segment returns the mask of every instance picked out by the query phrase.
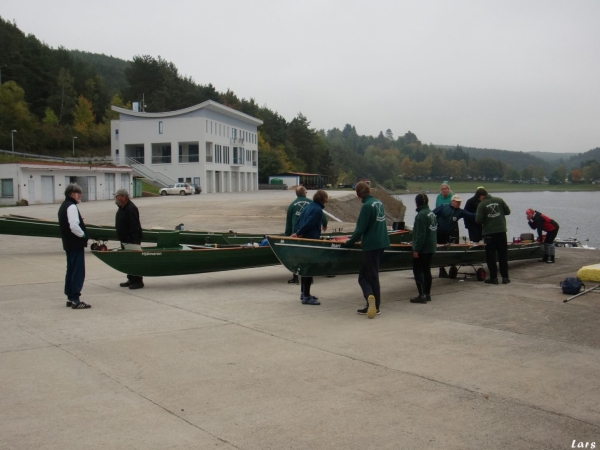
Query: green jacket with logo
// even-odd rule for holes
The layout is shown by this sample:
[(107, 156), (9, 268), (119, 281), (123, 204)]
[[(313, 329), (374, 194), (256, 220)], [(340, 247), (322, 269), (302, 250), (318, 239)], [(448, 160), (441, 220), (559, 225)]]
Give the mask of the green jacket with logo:
[(430, 209), (428, 205), (422, 205), (417, 208), (417, 214), (414, 221), (412, 246), (413, 252), (424, 253), (435, 253), (437, 246), (437, 219), (435, 214)]
[[(289, 206), (287, 211), (286, 220), (286, 226), (284, 234), (287, 236), (291, 236), (295, 229), (296, 225), (301, 213), (305, 206), (306, 206), (313, 201), (304, 196), (300, 196), (295, 199)], [(327, 227), (328, 220), (325, 214), (322, 215), (321, 223), (323, 228)]]
[(388, 234), (384, 208), (382, 202), (367, 194), (362, 200), (363, 204), (360, 211), (355, 230), (350, 239), (346, 242), (345, 246), (351, 246), (356, 242), (360, 240), (362, 245), (362, 251), (376, 250), (389, 247), (390, 243)]
[(507, 231), (506, 220), (505, 216), (510, 214), (510, 209), (503, 199), (496, 197), (492, 197), (489, 193), (480, 203), (477, 208), (476, 215), (476, 222), (483, 225), (483, 236)]

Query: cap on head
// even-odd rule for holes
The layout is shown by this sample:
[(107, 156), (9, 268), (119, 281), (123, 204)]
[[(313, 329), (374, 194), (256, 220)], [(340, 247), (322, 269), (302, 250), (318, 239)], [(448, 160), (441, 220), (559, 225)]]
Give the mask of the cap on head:
[(462, 202), (462, 198), (458, 195), (456, 194), (452, 196), (451, 201), (453, 201)]
[(127, 190), (125, 189), (120, 189), (115, 192), (115, 197), (118, 196), (122, 196), (128, 198), (129, 198), (129, 194)]
[(528, 209), (527, 208), (526, 213), (529, 214), (533, 215), (535, 212), (534, 210), (530, 208), (531, 209)]

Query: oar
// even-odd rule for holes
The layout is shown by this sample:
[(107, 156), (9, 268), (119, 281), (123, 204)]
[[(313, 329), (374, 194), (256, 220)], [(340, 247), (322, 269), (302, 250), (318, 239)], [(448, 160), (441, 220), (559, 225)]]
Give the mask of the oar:
[(565, 303), (569, 301), (585, 294), (600, 287), (600, 285), (597, 285), (597, 286), (583, 291), (567, 299), (563, 300), (563, 303)]

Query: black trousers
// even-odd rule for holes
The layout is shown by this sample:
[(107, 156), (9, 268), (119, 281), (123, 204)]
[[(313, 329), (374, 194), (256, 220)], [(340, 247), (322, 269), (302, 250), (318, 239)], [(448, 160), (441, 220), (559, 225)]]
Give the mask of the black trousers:
[(480, 225), (473, 225), (468, 228), (469, 240), (472, 242), (477, 242), (481, 241), (482, 237), (482, 226)]
[(313, 277), (304, 277), (304, 276), (300, 278), (301, 292), (303, 297), (307, 297), (311, 296), (310, 291), (310, 287), (313, 282)]
[(507, 241), (507, 236), (506, 232), (500, 232), (487, 235), (484, 236), (486, 260), (490, 277), (491, 278), (497, 278), (498, 273), (498, 269), (495, 262), (498, 261), (499, 265), (500, 274), (502, 278), (508, 278)]
[(431, 293), (432, 280), (431, 269), (431, 264), (433, 253), (419, 253), (419, 258), (413, 258), (413, 272), (419, 295), (430, 295)]
[(381, 258), (384, 252), (384, 249), (376, 249), (378, 250), (362, 251), (362, 265), (359, 272), (358, 282), (362, 290), (365, 301), (369, 295), (373, 295), (376, 300), (376, 308), (379, 309), (381, 299), (379, 277), (379, 270)]

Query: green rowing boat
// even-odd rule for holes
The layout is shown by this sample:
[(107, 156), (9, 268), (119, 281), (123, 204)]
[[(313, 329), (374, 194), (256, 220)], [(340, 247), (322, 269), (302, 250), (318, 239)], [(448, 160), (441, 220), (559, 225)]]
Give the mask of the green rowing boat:
[[(267, 236), (269, 243), (273, 251), (281, 263), (290, 271), (301, 276), (328, 276), (358, 273), (362, 264), (362, 252), (359, 243), (355, 244), (353, 248), (342, 248), (341, 243), (337, 241), (303, 239), (277, 236)], [(458, 244), (438, 246), (432, 260), (432, 267), (455, 266), (480, 264), (485, 262), (485, 251), (483, 245)], [(393, 244), (384, 251), (379, 271), (412, 270), (412, 248), (410, 244)], [(508, 257), (509, 261), (538, 258), (543, 255), (543, 244), (534, 242), (521, 244), (508, 243)]]
[(115, 270), (131, 275), (144, 276), (167, 276), (193, 274), (233, 270), (274, 265), (278, 265), (279, 261), (269, 247), (261, 247), (253, 245), (233, 245), (215, 244), (202, 246), (184, 245), (178, 245), (180, 231), (161, 231), (159, 235), (158, 245), (154, 247), (142, 247), (142, 250), (126, 250), (120, 249), (90, 252)]

